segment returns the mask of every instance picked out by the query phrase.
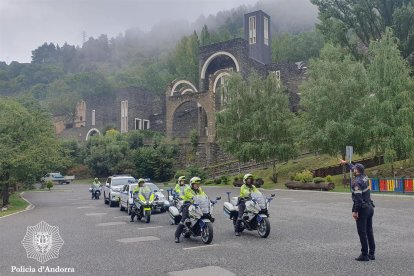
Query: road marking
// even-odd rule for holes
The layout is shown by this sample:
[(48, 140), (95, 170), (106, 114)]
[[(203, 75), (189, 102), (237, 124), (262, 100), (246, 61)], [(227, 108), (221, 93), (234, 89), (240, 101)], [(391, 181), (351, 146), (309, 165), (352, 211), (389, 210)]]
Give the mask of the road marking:
[(134, 230), (139, 230), (152, 229), (161, 228), (165, 226), (155, 226), (153, 227), (147, 227), (137, 228)]
[(78, 198), (68, 198), (67, 200), (71, 201), (80, 200)]
[(82, 209), (93, 208), (97, 208), (94, 206), (80, 206), (82, 207), (77, 207), (77, 209)]
[(130, 218), (130, 216), (125, 215), (127, 216), (122, 216), (112, 217), (115, 218)]
[(116, 240), (119, 242), (126, 243), (141, 242), (150, 241), (154, 241), (161, 240), (157, 237), (153, 236), (146, 236), (144, 237), (127, 238)]
[(96, 216), (105, 215), (108, 213), (87, 213), (84, 215), (89, 216)]
[(195, 275), (212, 276), (218, 276), (216, 275), (225, 276), (235, 276), (236, 274), (230, 271), (217, 266), (208, 266), (206, 267), (198, 268), (186, 270), (170, 272), (169, 271), (168, 275), (175, 276), (191, 276)]
[(290, 201), (293, 203), (303, 203), (307, 201), (305, 201)]
[(124, 222), (109, 222), (105, 223), (100, 223), (95, 225), (99, 227), (102, 226), (107, 226), (120, 225), (127, 224)]
[(200, 249), (208, 247), (212, 247), (219, 246), (219, 244), (210, 244), (212, 245), (207, 245), (199, 246), (191, 247), (183, 248), (183, 250), (187, 250)]

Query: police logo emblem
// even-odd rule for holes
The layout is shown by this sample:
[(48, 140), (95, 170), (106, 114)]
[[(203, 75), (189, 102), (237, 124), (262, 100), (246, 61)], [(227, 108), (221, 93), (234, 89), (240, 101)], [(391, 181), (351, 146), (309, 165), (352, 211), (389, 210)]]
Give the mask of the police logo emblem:
[(28, 226), (26, 234), (24, 238), (21, 242), (26, 251), (28, 258), (32, 258), (38, 261), (43, 264), (51, 259), (58, 258), (60, 248), (63, 246), (64, 242), (59, 233), (59, 228), (56, 226), (52, 226), (42, 220), (41, 222), (34, 226)]
[(359, 189), (359, 186), (355, 186), (354, 189), (356, 191), (360, 190)]

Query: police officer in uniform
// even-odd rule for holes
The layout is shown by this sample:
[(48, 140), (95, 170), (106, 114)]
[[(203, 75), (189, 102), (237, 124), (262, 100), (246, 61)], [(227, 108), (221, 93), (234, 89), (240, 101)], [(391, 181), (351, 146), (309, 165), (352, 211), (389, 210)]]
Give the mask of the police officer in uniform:
[(249, 199), (252, 193), (258, 192), (257, 188), (253, 185), (254, 181), (254, 179), (253, 175), (248, 173), (244, 175), (243, 180), (243, 184), (240, 189), (240, 194), (238, 202), (238, 208), (239, 212), (236, 224), (235, 225), (235, 234), (236, 236), (240, 236), (240, 232), (241, 232), (240, 228), (243, 215), (246, 207), (245, 205), (245, 201)]
[(180, 243), (180, 235), (181, 235), (183, 231), (185, 226), (184, 225), (185, 221), (189, 216), (189, 205), (195, 201), (193, 199), (195, 196), (206, 195), (205, 193), (200, 186), (201, 184), (201, 179), (198, 177), (192, 177), (190, 180), (190, 186), (187, 186), (184, 191), (184, 194), (182, 198), (184, 202), (183, 206), (182, 207), (182, 218), (180, 222), (177, 227), (175, 234), (175, 243)]
[(354, 177), (351, 187), (353, 204), (352, 211), (352, 215), (356, 222), (357, 229), (361, 245), (361, 255), (354, 260), (363, 261), (375, 260), (375, 244), (372, 223), (374, 212), (374, 205), (370, 195), (370, 190), (368, 186), (368, 179), (364, 171), (364, 167), (361, 163), (354, 164), (348, 163), (344, 160), (340, 160), (342, 164), (347, 164), (349, 168), (353, 171)]

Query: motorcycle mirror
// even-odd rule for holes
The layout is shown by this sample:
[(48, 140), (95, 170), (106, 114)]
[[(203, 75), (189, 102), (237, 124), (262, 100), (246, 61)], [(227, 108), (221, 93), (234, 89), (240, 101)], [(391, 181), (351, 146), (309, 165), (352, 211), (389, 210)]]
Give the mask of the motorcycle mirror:
[(216, 200), (220, 200), (222, 198), (220, 197), (216, 197)]
[(275, 194), (271, 194), (271, 197), (275, 197)]

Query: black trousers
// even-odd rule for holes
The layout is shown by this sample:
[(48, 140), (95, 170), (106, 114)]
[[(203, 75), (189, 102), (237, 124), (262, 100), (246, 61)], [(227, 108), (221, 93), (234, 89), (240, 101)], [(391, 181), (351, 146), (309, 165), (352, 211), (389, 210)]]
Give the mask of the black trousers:
[(189, 217), (189, 210), (188, 210), (190, 205), (188, 204), (184, 204), (182, 207), (182, 216), (181, 221), (178, 225), (175, 233), (175, 237), (179, 238), (182, 233), (185, 226), (184, 225), (185, 220)]
[(374, 208), (370, 205), (369, 204), (358, 213), (358, 219), (356, 220), (356, 224), (359, 237), (361, 245), (361, 253), (365, 256), (369, 254), (375, 254), (375, 243), (372, 224), (374, 212)]
[(246, 207), (245, 202), (244, 200), (240, 200), (238, 204), (238, 218), (235, 227), (235, 232), (240, 232), (240, 228), (242, 217), (244, 213)]

